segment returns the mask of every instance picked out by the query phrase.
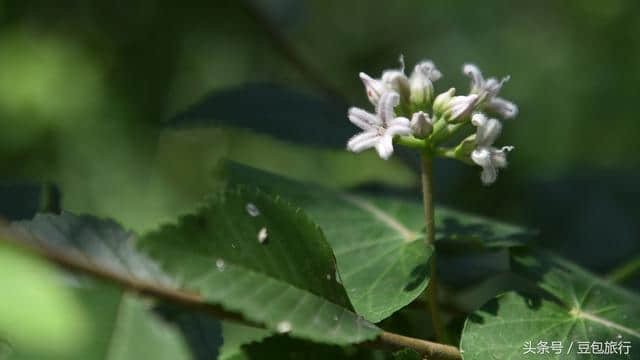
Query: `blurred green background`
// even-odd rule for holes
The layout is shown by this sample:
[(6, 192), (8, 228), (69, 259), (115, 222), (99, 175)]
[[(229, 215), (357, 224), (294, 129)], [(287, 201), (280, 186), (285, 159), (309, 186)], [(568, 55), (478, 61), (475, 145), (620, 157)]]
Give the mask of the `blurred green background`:
[[(448, 161), (436, 162), (436, 202), (539, 229), (539, 242), (601, 273), (640, 252), (640, 173), (637, 141), (640, 131), (637, 109), (640, 79), (640, 2), (634, 0), (512, 1), (322, 1), (318, 0), (182, 1), (180, 6), (164, 1), (109, 2), (105, 1), (0, 1), (0, 155), (3, 209), (24, 207), (24, 198), (14, 184), (54, 184), (62, 209), (114, 218), (128, 227), (142, 232), (192, 207), (204, 193), (217, 187), (212, 173), (219, 158), (227, 157), (284, 174), (333, 186), (420, 198), (411, 168), (418, 168), (415, 154), (399, 151), (392, 162), (379, 161), (373, 153), (356, 156), (343, 150), (349, 135), (357, 131), (346, 119), (347, 105), (368, 106), (358, 75), (361, 70), (377, 77), (383, 69), (397, 66), (398, 54), (404, 54), (409, 69), (425, 57), (433, 60), (445, 76), (435, 86), (441, 92), (452, 86), (466, 92), (469, 80), (460, 73), (463, 62), (475, 62), (488, 76), (512, 75), (501, 95), (519, 104), (520, 116), (506, 122), (499, 145), (515, 145), (508, 167), (491, 188), (480, 185), (479, 169)], [(209, 94), (214, 100), (192, 108)], [(295, 101), (297, 95), (312, 102)], [(302, 150), (302, 142), (313, 145)]]

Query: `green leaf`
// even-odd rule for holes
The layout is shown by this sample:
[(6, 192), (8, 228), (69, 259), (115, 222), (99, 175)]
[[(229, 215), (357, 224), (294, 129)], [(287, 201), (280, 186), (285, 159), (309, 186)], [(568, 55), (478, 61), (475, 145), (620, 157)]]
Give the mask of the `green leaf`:
[[(424, 218), (421, 204), (415, 201), (408, 201), (390, 197), (380, 198), (350, 194), (335, 191), (311, 184), (297, 182), (232, 162), (228, 161), (221, 164), (219, 175), (230, 184), (250, 184), (272, 193), (284, 196), (303, 208), (322, 228), (335, 253), (341, 279), (357, 312), (369, 320), (375, 322), (382, 320), (414, 300), (426, 288), (429, 278), (429, 263), (433, 248), (424, 244), (423, 238)], [(436, 212), (436, 227), (443, 229), (437, 236), (438, 246), (451, 242), (460, 246), (463, 239), (471, 239), (475, 244), (481, 239), (487, 239), (482, 244), (486, 248), (514, 245), (511, 239), (522, 233), (520, 229), (444, 208), (438, 208)]]
[[(55, 281), (49, 281), (48, 285), (75, 299), (85, 316), (79, 320), (55, 302), (47, 303), (48, 311), (64, 317), (64, 328), (57, 331), (62, 334), (79, 327), (84, 330), (73, 339), (74, 348), (61, 354), (51, 351), (44, 352), (32, 344), (15, 343), (15, 333), (9, 330), (6, 340), (11, 344), (15, 344), (11, 359), (123, 359), (137, 359), (150, 357), (156, 359), (194, 359), (199, 349), (189, 342), (187, 335), (181, 329), (166, 322), (153, 311), (154, 304), (124, 292), (115, 286), (83, 276), (57, 271), (51, 275)], [(83, 259), (96, 268), (143, 280), (158, 286), (171, 286), (173, 282), (159, 267), (143, 254), (136, 252), (133, 247), (135, 239), (132, 234), (124, 230), (113, 221), (96, 219), (89, 216), (77, 216), (64, 212), (61, 216), (39, 214), (31, 221), (14, 222), (8, 235), (30, 241), (34, 245), (43, 247), (44, 251), (56, 251), (79, 259)], [(36, 330), (27, 335), (36, 344), (60, 346), (49, 341)], [(49, 317), (45, 316), (41, 319), (25, 316), (21, 318), (25, 324), (41, 328)], [(206, 333), (209, 352), (221, 343), (219, 330), (217, 334)], [(24, 295), (17, 298), (20, 308), (36, 299), (47, 299), (43, 297), (34, 298)], [(47, 288), (31, 281), (23, 286), (34, 288), (41, 292)], [(0, 285), (4, 289), (11, 288), (14, 295), (16, 287), (3, 281)]]
[(158, 265), (146, 255), (135, 250), (134, 246), (136, 241), (134, 234), (125, 230), (114, 221), (99, 219), (88, 215), (78, 216), (64, 211), (61, 215), (45, 214), (37, 214), (31, 221), (17, 221), (12, 224), (12, 230), (19, 234), (26, 234), (22, 238), (37, 245), (83, 259), (87, 259), (93, 265), (122, 275), (129, 276), (155, 284), (170, 287), (174, 287), (172, 279), (162, 272)]
[(248, 320), (266, 325), (268, 329), (316, 341), (337, 344), (346, 344), (368, 340), (377, 336), (381, 330), (354, 313), (344, 289), (338, 282), (334, 257), (320, 229), (300, 211), (278, 198), (273, 198), (261, 192), (246, 190), (239, 190), (218, 194), (195, 214), (182, 217), (177, 225), (168, 225), (144, 237), (139, 247), (147, 252), (189, 289), (198, 292), (207, 301), (221, 305), (227, 310), (240, 313)]
[(264, 329), (248, 326), (226, 321), (222, 321), (222, 325), (223, 343), (218, 360), (228, 360), (241, 358), (245, 358), (241, 349), (241, 346), (259, 341), (273, 334), (269, 331)]
[(394, 360), (422, 360), (423, 358), (419, 353), (414, 350), (410, 349), (405, 349), (398, 351), (394, 352), (392, 356)]
[[(221, 159), (228, 158), (262, 168), (268, 171), (283, 174), (305, 181), (315, 179), (327, 187), (337, 188), (353, 186), (369, 181), (377, 181), (398, 186), (409, 186), (415, 184), (417, 179), (414, 173), (399, 161), (392, 161), (381, 164), (375, 153), (355, 154), (342, 150), (305, 147), (278, 140), (269, 136), (235, 128), (206, 127), (167, 129), (161, 134), (158, 144), (152, 186), (147, 190), (152, 201), (149, 211), (156, 215), (154, 220), (163, 215), (172, 218), (187, 211), (191, 211), (204, 195), (219, 189), (218, 185), (211, 177), (211, 173)], [(362, 170), (357, 172), (349, 171), (355, 166), (361, 166)]]
[[(535, 282), (546, 292), (542, 295), (524, 295), (514, 292), (508, 292), (491, 301), (469, 317), (465, 325), (460, 346), (465, 360), (494, 358), (507, 359), (535, 358), (582, 359), (590, 355), (578, 354), (579, 342), (599, 342), (604, 347), (605, 342), (626, 342), (637, 344), (640, 337), (640, 296), (610, 283), (569, 262), (547, 254), (522, 251), (514, 255), (514, 268)], [(562, 355), (557, 355), (551, 350), (549, 355), (531, 354), (524, 355), (528, 341), (536, 352), (539, 341), (546, 341), (549, 347), (554, 340), (562, 343)], [(637, 353), (632, 350), (628, 355), (607, 355), (612, 358), (626, 359), (637, 358)]]

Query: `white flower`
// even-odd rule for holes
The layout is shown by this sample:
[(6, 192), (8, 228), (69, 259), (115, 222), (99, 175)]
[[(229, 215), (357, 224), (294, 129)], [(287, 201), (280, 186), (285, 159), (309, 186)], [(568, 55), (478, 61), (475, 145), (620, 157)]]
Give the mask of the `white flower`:
[(409, 81), (404, 72), (404, 60), (402, 55), (399, 59), (400, 65), (400, 69), (385, 70), (379, 80), (371, 77), (362, 71), (359, 75), (365, 87), (367, 96), (373, 105), (377, 106), (380, 99), (385, 92), (393, 91), (399, 94), (403, 97), (408, 97), (410, 92)]
[(399, 103), (399, 95), (395, 92), (389, 91), (382, 94), (376, 107), (376, 114), (372, 114), (360, 108), (350, 108), (348, 115), (350, 121), (363, 130), (361, 133), (356, 135), (349, 140), (347, 144), (347, 149), (354, 152), (360, 152), (370, 148), (375, 147), (380, 157), (386, 160), (393, 154), (393, 137), (400, 135), (407, 135), (411, 134), (410, 122), (407, 118), (395, 116), (394, 109)]
[(424, 138), (428, 137), (431, 133), (433, 129), (433, 119), (429, 117), (427, 113), (420, 111), (413, 114), (410, 124), (412, 133), (415, 137), (420, 138)]
[(513, 103), (497, 96), (503, 84), (510, 79), (508, 76), (499, 81), (495, 78), (484, 79), (482, 74), (478, 67), (472, 64), (465, 64), (463, 67), (463, 73), (471, 78), (471, 93), (478, 94), (479, 98), (478, 103), (483, 105), (487, 109), (498, 114), (506, 119), (515, 117), (518, 112), (517, 106)]
[(362, 71), (359, 75), (365, 87), (368, 98), (373, 105), (377, 105), (380, 98), (386, 91), (393, 91), (399, 94), (402, 101), (410, 100), (419, 103), (428, 102), (433, 93), (433, 87), (432, 82), (438, 80), (442, 75), (432, 62), (428, 60), (422, 61), (416, 65), (410, 77), (406, 77), (404, 60), (401, 55), (399, 59), (400, 65), (400, 69), (395, 69), (385, 70), (380, 79), (375, 79), (363, 72)]
[(502, 127), (501, 123), (496, 119), (488, 119), (483, 113), (477, 113), (473, 115), (471, 123), (477, 127), (475, 139), (476, 141), (476, 147), (471, 154), (471, 158), (475, 163), (483, 168), (481, 175), (482, 182), (486, 185), (490, 185), (497, 179), (498, 169), (507, 167), (507, 163), (506, 154), (515, 148), (512, 146), (506, 146), (499, 149), (492, 145), (500, 134)]
[(472, 94), (465, 96), (453, 96), (455, 93), (455, 89), (451, 88), (446, 92), (439, 94), (434, 101), (433, 109), (436, 115), (444, 117), (449, 122), (455, 123), (467, 117), (472, 111), (478, 100), (478, 94)]

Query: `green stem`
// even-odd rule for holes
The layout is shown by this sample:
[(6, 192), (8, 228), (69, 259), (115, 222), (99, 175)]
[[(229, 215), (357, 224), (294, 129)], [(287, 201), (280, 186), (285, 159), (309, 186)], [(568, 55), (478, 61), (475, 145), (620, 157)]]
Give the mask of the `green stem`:
[[(433, 156), (429, 150), (426, 149), (421, 152), (421, 178), (423, 194), (423, 201), (426, 231), (426, 241), (428, 246), (434, 246), (435, 240), (435, 226), (434, 217), (433, 194)], [(437, 301), (437, 284), (436, 261), (436, 256), (434, 251), (431, 258), (431, 275), (427, 292), (428, 302), (433, 326), (437, 341), (442, 341), (444, 334)]]
[(439, 156), (444, 158), (457, 159), (456, 153), (455, 152), (455, 148), (445, 148), (439, 147), (434, 150), (435, 154)]
[(426, 141), (425, 139), (421, 139), (414, 137), (410, 135), (411, 136), (401, 136), (394, 138), (395, 143), (404, 146), (411, 148), (418, 149), (423, 149), (427, 146)]
[(629, 261), (611, 271), (607, 277), (611, 282), (616, 283), (621, 283), (628, 279), (640, 271), (640, 256), (636, 256)]

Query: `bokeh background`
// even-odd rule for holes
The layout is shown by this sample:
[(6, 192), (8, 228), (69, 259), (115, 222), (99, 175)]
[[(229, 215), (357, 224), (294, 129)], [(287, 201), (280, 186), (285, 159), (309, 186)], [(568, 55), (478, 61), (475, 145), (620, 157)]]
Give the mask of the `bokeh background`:
[(348, 105), (368, 106), (357, 72), (364, 71), (377, 77), (384, 68), (397, 67), (397, 57), (404, 54), (409, 71), (417, 60), (431, 58), (445, 75), (435, 86), (441, 92), (452, 86), (466, 92), (469, 80), (460, 73), (463, 62), (474, 62), (489, 76), (511, 76), (501, 95), (519, 104), (520, 116), (506, 122), (500, 144), (516, 146), (507, 168), (492, 187), (481, 186), (478, 169), (449, 161), (436, 162), (436, 202), (540, 230), (539, 243), (603, 274), (640, 253), (640, 174), (638, 102), (640, 98), (640, 2), (634, 0), (506, 1), (368, 1), (308, 0), (182, 1), (179, 6), (167, 1), (1, 1), (0, 6), (0, 156), (1, 208), (5, 217), (26, 217), (35, 209), (61, 209), (113, 218), (140, 233), (194, 206), (206, 192), (219, 186), (214, 169), (220, 158), (229, 158), (300, 179), (363, 191), (387, 192), (418, 199), (415, 155), (400, 150), (391, 162), (378, 161), (373, 153), (356, 156), (343, 151), (347, 138), (358, 130), (345, 119)]

